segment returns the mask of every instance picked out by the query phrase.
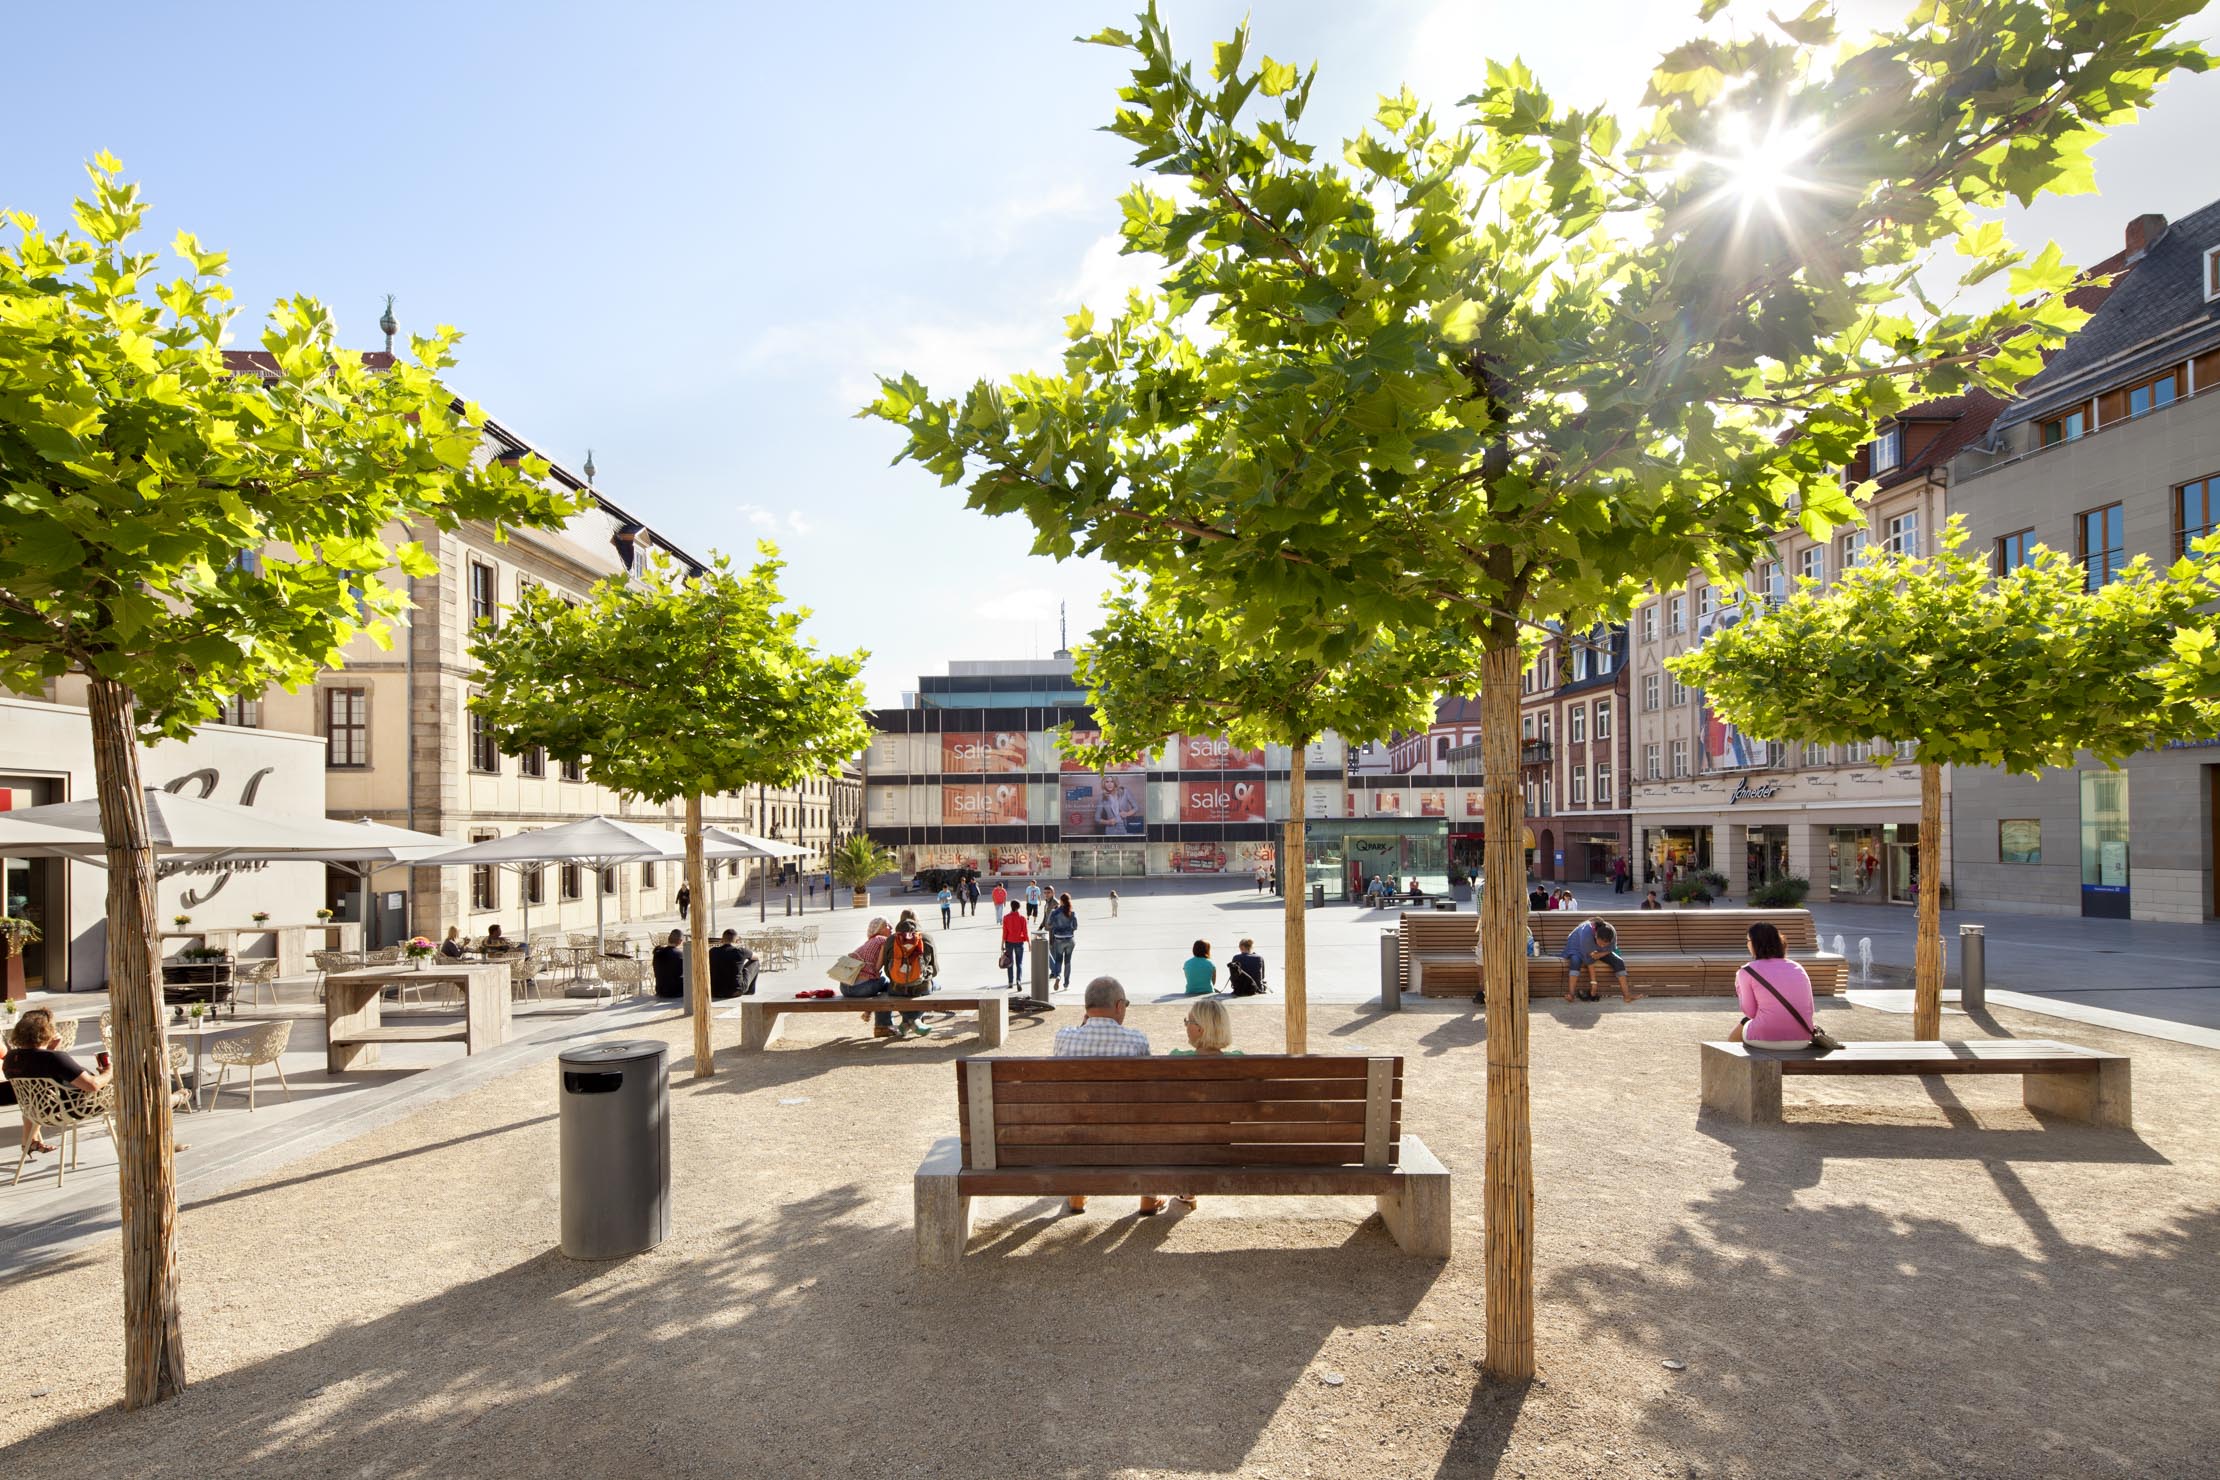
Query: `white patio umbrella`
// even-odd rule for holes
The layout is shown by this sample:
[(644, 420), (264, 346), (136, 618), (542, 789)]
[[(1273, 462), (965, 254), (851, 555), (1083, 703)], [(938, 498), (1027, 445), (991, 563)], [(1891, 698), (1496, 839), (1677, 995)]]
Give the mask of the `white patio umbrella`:
[[(703, 831), (705, 846), (713, 842), (730, 851), (715, 855), (766, 860), (806, 856), (809, 850), (800, 846), (714, 826), (704, 826)], [(759, 886), (759, 921), (766, 917), (767, 891)], [(711, 902), (710, 926), (714, 928), (714, 898)]]
[[(664, 861), (684, 857), (686, 843), (679, 833), (596, 815), (573, 822), (491, 839), (413, 861), (420, 866), (455, 867), (491, 865), (520, 869), (543, 862), (574, 863), (598, 870), (626, 862)], [(597, 955), (605, 949), (604, 897), (597, 881), (595, 889)], [(731, 844), (704, 841), (705, 854), (716, 857), (741, 856)]]

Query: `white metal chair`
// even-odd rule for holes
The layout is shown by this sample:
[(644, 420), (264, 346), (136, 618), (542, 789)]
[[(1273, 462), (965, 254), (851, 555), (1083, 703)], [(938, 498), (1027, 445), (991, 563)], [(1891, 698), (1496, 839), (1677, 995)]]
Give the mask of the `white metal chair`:
[[(66, 1165), (74, 1167), (77, 1161), (80, 1127), (98, 1121), (108, 1123), (113, 1139), (113, 1085), (89, 1094), (47, 1078), (22, 1078), (9, 1081), (14, 1087), (24, 1120), (41, 1130), (57, 1130), (67, 1148)], [(11, 1186), (19, 1183), (31, 1155), (27, 1143), (19, 1154), (18, 1165)], [(64, 1147), (58, 1145), (54, 1154), (58, 1189), (64, 1184)]]
[(218, 1075), (209, 1097), (209, 1109), (214, 1109), (231, 1067), (243, 1068), (250, 1113), (255, 1107), (255, 1070), (265, 1065), (273, 1068), (285, 1097), (289, 1102), (290, 1092), (285, 1080), (280, 1059), (289, 1037), (292, 1022), (280, 1019), (245, 1032), (213, 1039), (209, 1053), (218, 1066)]
[(406, 949), (397, 945), (372, 950), (366, 953), (364, 965), (389, 965), (398, 963), (404, 959)]
[(510, 972), (512, 999), (520, 999), (528, 995), (537, 1000), (539, 993), (530, 958), (521, 952), (509, 956), (507, 960)]
[(59, 1048), (66, 1050), (74, 1046), (81, 1018), (56, 1019), (54, 1026)]
[(346, 951), (329, 949), (312, 951), (310, 955), (316, 969), (316, 990), (318, 1001), (323, 1000), (326, 977), (330, 974), (353, 969), (362, 963), (358, 953)]
[(599, 978), (611, 987), (615, 996), (636, 996), (646, 980), (646, 962), (635, 958), (609, 956), (599, 962)]
[(276, 986), (278, 963), (273, 957), (235, 963), (232, 975), (234, 998), (244, 989), (250, 1006), (260, 1005), (262, 991), (267, 988), (272, 1004), (277, 1000)]
[[(193, 1108), (191, 1095), (184, 1086), (183, 1075), (190, 1063), (190, 1051), (182, 1044), (168, 1043), (167, 1048), (173, 1108), (190, 1113)], [(114, 1059), (115, 1049), (112, 1021), (112, 1010), (104, 1010), (99, 1016), (99, 1029), (102, 1046)]]

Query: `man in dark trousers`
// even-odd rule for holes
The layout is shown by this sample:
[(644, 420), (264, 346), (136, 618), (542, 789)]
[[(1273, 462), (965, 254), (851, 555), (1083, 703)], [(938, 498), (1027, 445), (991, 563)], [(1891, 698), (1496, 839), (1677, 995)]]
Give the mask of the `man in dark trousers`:
[(656, 996), (660, 998), (678, 998), (684, 996), (684, 965), (683, 932), (673, 929), (665, 943), (655, 947), (651, 959)]
[(682, 883), (676, 894), (676, 906), (683, 923), (688, 917), (692, 896), (690, 886)]
[(754, 994), (760, 969), (757, 958), (749, 950), (737, 944), (737, 931), (728, 928), (723, 933), (720, 943), (709, 951), (709, 975), (712, 999), (721, 999)]

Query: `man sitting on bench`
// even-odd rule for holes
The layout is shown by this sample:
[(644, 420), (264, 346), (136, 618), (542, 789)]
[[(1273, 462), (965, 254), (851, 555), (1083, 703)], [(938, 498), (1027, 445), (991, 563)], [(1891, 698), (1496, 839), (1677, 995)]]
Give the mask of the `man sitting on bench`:
[[(1145, 1034), (1123, 1025), (1129, 1001), (1120, 981), (1107, 975), (1094, 978), (1085, 989), (1084, 1001), (1085, 1015), (1080, 1023), (1056, 1032), (1052, 1056), (1060, 1058), (1115, 1058), (1150, 1057), (1152, 1048)], [(1138, 1211), (1144, 1217), (1160, 1212), (1165, 1204), (1160, 1197), (1142, 1195)], [(1083, 1194), (1067, 1197), (1067, 1211), (1076, 1214), (1085, 1212), (1088, 1200)]]
[(1599, 965), (1608, 966), (1615, 976), (1625, 1002), (1632, 1003), (1647, 995), (1631, 991), (1625, 959), (1616, 951), (1616, 928), (1600, 918), (1590, 918), (1568, 934), (1562, 953), (1568, 975), (1564, 1001), (1600, 1001), (1600, 996), (1591, 984), (1582, 991), (1582, 978)]

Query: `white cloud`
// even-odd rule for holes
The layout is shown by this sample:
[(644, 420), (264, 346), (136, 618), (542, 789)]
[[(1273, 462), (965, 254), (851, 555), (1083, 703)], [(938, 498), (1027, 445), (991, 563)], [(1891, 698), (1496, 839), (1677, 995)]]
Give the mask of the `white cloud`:
[(1041, 588), (1025, 588), (998, 595), (981, 602), (975, 609), (977, 617), (987, 621), (1024, 623), (1054, 620), (1058, 613), (1059, 598), (1055, 592)]
[(755, 504), (741, 504), (734, 511), (755, 530), (764, 536), (773, 537), (783, 533), (799, 537), (806, 536), (814, 532), (814, 524), (798, 512), (790, 511), (782, 514)]

